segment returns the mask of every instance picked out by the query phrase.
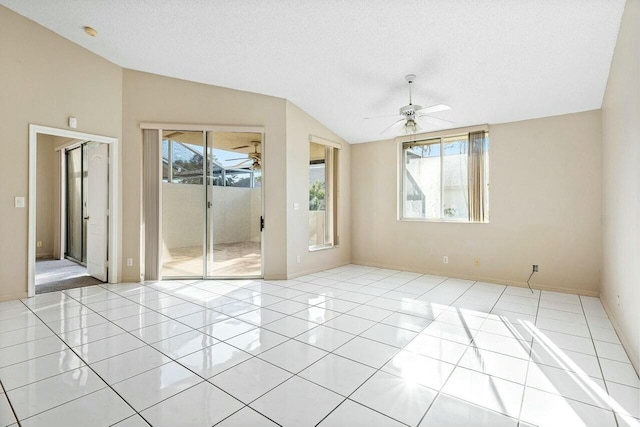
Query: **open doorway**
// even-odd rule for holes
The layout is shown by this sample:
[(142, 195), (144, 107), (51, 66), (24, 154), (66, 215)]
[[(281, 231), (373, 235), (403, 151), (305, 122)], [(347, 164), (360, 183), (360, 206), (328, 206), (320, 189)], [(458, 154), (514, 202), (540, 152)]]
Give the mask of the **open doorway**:
[(117, 213), (117, 188), (112, 177), (117, 177), (117, 139), (113, 138), (39, 126), (30, 125), (29, 247), (28, 296), (36, 294), (117, 281), (117, 217), (110, 212)]
[[(108, 144), (65, 138), (40, 133), (37, 139), (38, 153), (37, 187), (36, 240), (36, 256), (35, 279), (36, 294), (102, 283), (108, 279), (105, 265), (108, 241), (107, 237), (108, 187)], [(96, 223), (100, 224), (97, 230)]]

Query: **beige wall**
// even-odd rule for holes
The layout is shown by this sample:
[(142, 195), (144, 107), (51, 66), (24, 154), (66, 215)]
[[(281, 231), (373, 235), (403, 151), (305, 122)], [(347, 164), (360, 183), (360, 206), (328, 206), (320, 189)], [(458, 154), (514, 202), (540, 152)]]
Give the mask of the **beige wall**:
[(49, 135), (39, 135), (37, 139), (37, 185), (36, 204), (37, 208), (36, 223), (36, 241), (42, 242), (42, 247), (36, 247), (36, 258), (52, 257), (54, 253), (54, 243), (56, 231), (56, 226), (55, 222), (60, 216), (54, 215), (57, 205), (56, 200), (58, 181), (56, 178), (56, 172), (60, 173), (56, 163), (58, 156), (54, 149), (54, 137)]
[[(287, 178), (286, 182), (287, 196), (287, 270), (290, 277), (321, 270), (349, 263), (351, 258), (350, 217), (350, 188), (351, 146), (292, 103), (287, 101), (286, 106), (287, 162)], [(309, 182), (310, 134), (343, 144), (339, 156), (338, 210), (339, 246), (331, 249), (309, 252)], [(300, 210), (294, 210), (294, 203), (299, 203)], [(297, 263), (297, 256), (300, 256), (300, 264)]]
[(30, 123), (66, 129), (68, 116), (74, 115), (79, 121), (78, 131), (120, 137), (122, 114), (122, 72), (121, 68), (72, 43), (35, 23), (0, 6), (0, 117), (0, 148), (3, 154), (0, 158), (0, 225), (0, 300), (26, 296), (27, 286), (27, 250), (28, 208), (14, 208), (14, 196), (28, 196), (28, 127)]
[[(422, 222), (397, 221), (397, 146), (393, 140), (352, 145), (352, 216), (358, 219), (352, 222), (353, 262), (513, 284), (524, 284), (531, 271), (531, 264), (539, 264), (540, 270), (532, 280), (535, 286), (596, 294), (599, 289), (601, 257), (601, 190), (601, 119), (599, 110), (581, 113), (490, 126), (490, 224)], [(449, 256), (449, 264), (442, 264), (443, 256)], [(473, 259), (480, 258), (480, 266), (474, 266)]]
[(265, 130), (264, 163), (265, 223), (265, 276), (269, 278), (287, 277), (286, 253), (287, 249), (286, 235), (287, 231), (285, 210), (286, 202), (286, 166), (285, 103), (283, 99), (191, 82), (128, 70), (123, 71), (123, 129), (122, 166), (124, 187), (122, 194), (123, 216), (123, 259), (134, 258), (133, 267), (123, 267), (123, 280), (139, 280), (141, 269), (140, 260), (141, 248), (140, 241), (142, 196), (141, 192), (142, 164), (142, 133), (139, 127), (140, 122), (183, 123), (252, 126), (263, 126)]
[(613, 317), (619, 334), (637, 370), (640, 370), (640, 231), (640, 115), (639, 99), (640, 95), (639, 46), (640, 0), (627, 0), (613, 59), (602, 108), (603, 126), (603, 253), (602, 298)]

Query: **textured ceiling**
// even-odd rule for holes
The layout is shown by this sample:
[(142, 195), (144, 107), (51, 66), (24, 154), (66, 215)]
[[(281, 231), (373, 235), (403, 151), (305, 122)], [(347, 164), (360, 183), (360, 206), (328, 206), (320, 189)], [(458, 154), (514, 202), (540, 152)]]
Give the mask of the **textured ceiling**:
[[(426, 106), (443, 102), (453, 109), (434, 115), (455, 122), (456, 126), (506, 122), (600, 108), (625, 0), (490, 0), (486, 1), (272, 0), (110, 0), (0, 0), (4, 5), (122, 67), (184, 79), (287, 98), (349, 142), (361, 142), (387, 138), (379, 133), (396, 119), (363, 120), (364, 117), (396, 113), (398, 108), (408, 102), (404, 74), (417, 73), (413, 102)], [(82, 28), (87, 24), (100, 32), (97, 38), (86, 37)]]

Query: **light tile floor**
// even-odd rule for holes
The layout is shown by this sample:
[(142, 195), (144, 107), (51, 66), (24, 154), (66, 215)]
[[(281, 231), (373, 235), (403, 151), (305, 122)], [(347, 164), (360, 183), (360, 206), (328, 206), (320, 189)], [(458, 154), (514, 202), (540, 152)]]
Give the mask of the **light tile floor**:
[(0, 303), (0, 425), (45, 426), (274, 426), (527, 426), (640, 426), (640, 381), (598, 299), (565, 294), (396, 271), (351, 265), (285, 281), (171, 281), (93, 286)]

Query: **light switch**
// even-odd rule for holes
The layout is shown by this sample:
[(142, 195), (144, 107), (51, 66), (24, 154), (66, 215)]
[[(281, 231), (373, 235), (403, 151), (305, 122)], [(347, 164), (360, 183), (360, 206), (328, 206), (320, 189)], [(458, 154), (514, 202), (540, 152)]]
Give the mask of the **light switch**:
[(25, 206), (25, 198), (20, 196), (16, 197), (15, 198), (15, 207), (18, 208), (24, 208)]
[(294, 210), (295, 211), (299, 211), (300, 207), (299, 203), (298, 202), (294, 202), (293, 206)]

